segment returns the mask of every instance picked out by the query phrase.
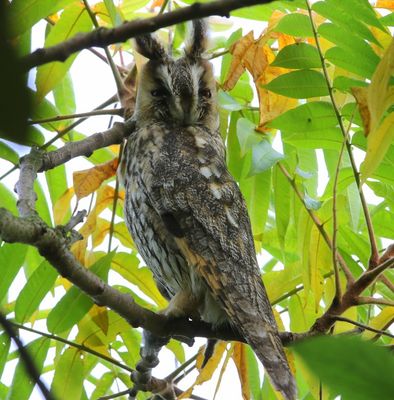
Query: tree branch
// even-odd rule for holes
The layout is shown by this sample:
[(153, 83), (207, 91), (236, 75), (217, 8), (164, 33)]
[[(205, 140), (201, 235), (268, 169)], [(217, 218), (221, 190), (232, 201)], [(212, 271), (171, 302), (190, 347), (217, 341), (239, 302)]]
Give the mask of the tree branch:
[(80, 156), (89, 156), (96, 150), (110, 145), (122, 143), (123, 139), (127, 136), (134, 130), (135, 124), (134, 120), (130, 119), (124, 123), (116, 122), (111, 129), (94, 134), (83, 140), (69, 143), (57, 150), (44, 154), (42, 161), (42, 164), (39, 169), (40, 172), (48, 170), (65, 163), (73, 158)]
[(110, 29), (104, 28), (100, 28), (85, 34), (78, 34), (72, 38), (57, 45), (46, 48), (41, 48), (26, 56), (21, 59), (22, 66), (25, 70), (54, 61), (64, 61), (72, 54), (81, 50), (93, 47), (104, 47), (108, 45), (125, 41), (138, 35), (149, 33), (161, 28), (173, 25), (190, 20), (216, 15), (229, 17), (231, 11), (248, 6), (271, 3), (274, 0), (220, 0), (207, 3), (195, 3), (190, 6), (181, 8), (171, 12), (160, 14), (154, 17), (141, 20), (135, 20), (127, 22), (115, 28)]

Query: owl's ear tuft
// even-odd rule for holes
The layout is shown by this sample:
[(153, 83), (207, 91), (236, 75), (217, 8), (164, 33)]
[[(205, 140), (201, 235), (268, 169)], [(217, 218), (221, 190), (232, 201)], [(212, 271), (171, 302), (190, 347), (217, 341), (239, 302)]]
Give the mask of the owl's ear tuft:
[(135, 37), (136, 50), (145, 57), (151, 60), (165, 60), (168, 56), (164, 48), (158, 40), (151, 34), (140, 35)]
[(201, 58), (202, 54), (206, 51), (208, 39), (207, 34), (207, 25), (206, 21), (202, 19), (192, 20), (192, 27), (185, 45), (185, 53), (188, 58), (194, 59)]

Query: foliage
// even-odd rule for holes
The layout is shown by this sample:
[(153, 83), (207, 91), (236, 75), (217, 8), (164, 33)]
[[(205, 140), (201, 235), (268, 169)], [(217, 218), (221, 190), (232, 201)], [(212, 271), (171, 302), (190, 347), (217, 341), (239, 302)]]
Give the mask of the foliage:
[[(394, 43), (390, 31), (394, 23), (391, 2), (379, 0), (372, 7), (367, 0), (328, 0), (313, 2), (313, 25), (304, 0), (282, 1), (235, 11), (231, 14), (254, 22), (255, 34), (249, 32), (246, 22), (236, 31), (237, 23), (211, 19), (210, 26), (214, 32), (208, 57), (214, 60), (219, 90), (221, 131), (227, 147), (228, 167), (240, 186), (248, 207), (257, 248), (265, 250), (260, 258), (263, 276), (281, 331), (287, 325), (292, 332), (307, 332), (330, 306), (340, 283), (344, 292), (348, 276), (341, 270), (335, 277), (335, 264), (341, 264), (337, 252), (355, 279), (380, 259), (376, 247), (381, 253), (394, 238), (394, 85)], [(96, 399), (131, 386), (129, 371), (138, 362), (141, 333), (112, 311), (95, 305), (90, 298), (57, 274), (35, 249), (22, 244), (3, 244), (0, 248), (0, 301), (2, 311), (15, 321), (22, 337), (25, 328), (36, 328), (37, 333), (27, 346), (57, 398)], [(70, 174), (79, 168), (75, 160), (46, 172), (36, 184), (38, 214), (50, 225), (65, 225), (76, 210), (89, 207), (88, 218), (77, 228), (83, 239), (73, 244), (72, 251), (82, 264), (133, 297), (138, 304), (155, 311), (162, 309), (167, 303), (156, 287), (149, 269), (142, 265), (124, 223), (122, 208), (125, 193), (114, 183), (120, 146), (112, 146), (97, 151), (85, 161), (90, 168)], [(355, 340), (321, 338), (295, 346), (287, 354), (296, 375), (300, 399), (332, 398), (339, 393), (345, 398), (389, 398), (388, 367), (393, 358), (382, 350)], [(56, 119), (60, 114), (74, 114), (78, 87), (73, 85), (77, 71), (69, 69), (80, 54), (76, 54), (63, 63), (56, 62), (39, 66), (29, 90), (32, 106), (30, 120), (46, 120), (31, 125), (22, 140), (20, 123), (27, 111), (26, 90), (16, 78), (9, 104), (15, 112), (8, 111), (1, 126), (0, 153), (2, 172), (18, 164), (18, 148), (11, 141), (31, 146), (51, 141), (46, 150), (52, 150), (70, 141), (80, 140), (93, 133), (80, 126), (78, 118)], [(30, 51), (32, 29), (38, 23), (45, 27), (45, 47), (64, 41), (78, 32), (89, 32), (95, 27), (83, 2), (72, 0), (13, 0), (8, 8), (10, 46), (0, 50), (2, 58), (16, 66), (15, 54), (24, 55)], [(261, 381), (256, 359), (248, 347), (239, 343), (221, 343), (205, 367), (201, 369), (202, 353), (197, 358), (195, 379), (184, 385), (190, 388), (184, 398), (219, 371), (218, 388), (229, 364), (234, 363), (240, 379), (243, 399), (278, 399), (266, 377)], [(382, 332), (394, 321), (393, 271), (389, 270), (362, 294), (381, 300), (345, 309), (343, 316), (377, 331), (363, 334), (365, 340), (375, 339), (378, 345), (394, 344)], [(0, 398), (24, 400), (30, 397), (34, 386), (26, 375), (22, 362), (5, 334), (0, 335)], [(153, 16), (161, 8), (163, 1), (106, 0), (92, 5), (98, 24), (107, 27), (119, 26), (124, 20)], [(108, 51), (123, 68), (124, 59), (136, 60), (137, 69), (141, 62), (129, 42), (111, 46)], [(15, 184), (16, 177), (10, 176), (0, 186), (0, 205), (16, 214), (16, 199), (7, 186)], [(171, 28), (175, 54), (179, 54), (185, 35), (185, 24)], [(175, 340), (166, 345), (180, 363), (185, 363), (185, 348)], [(333, 333), (351, 331), (355, 326), (347, 321), (337, 321)], [(369, 194), (366, 205), (360, 199), (360, 187)], [(174, 9), (195, 2), (186, 0), (182, 3), (172, 1)], [(167, 41), (169, 29), (164, 29), (159, 35)], [(82, 199), (88, 196), (91, 202), (85, 206)], [(22, 109), (15, 104), (22, 95)], [(8, 72), (0, 70), (2, 80)], [(369, 229), (365, 217), (372, 221)]]

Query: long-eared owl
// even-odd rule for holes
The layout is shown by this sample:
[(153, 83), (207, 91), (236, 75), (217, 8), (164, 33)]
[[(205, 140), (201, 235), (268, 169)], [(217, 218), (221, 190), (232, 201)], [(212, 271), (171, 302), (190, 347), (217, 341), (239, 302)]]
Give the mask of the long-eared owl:
[(126, 222), (140, 254), (151, 269), (160, 291), (171, 301), (166, 311), (169, 316), (199, 318), (216, 326), (229, 324), (243, 335), (263, 364), (273, 383), (286, 399), (294, 399), (296, 395), (295, 384), (278, 333), (276, 324), (257, 264), (250, 222), (245, 204), (238, 186), (226, 168), (225, 149), (220, 135), (215, 82), (211, 64), (202, 56), (207, 46), (205, 21), (195, 20), (183, 56), (175, 61), (153, 35), (143, 35), (136, 38), (137, 50), (149, 60), (140, 70), (135, 112), (136, 129), (129, 137), (125, 148), (123, 181), (126, 189), (125, 212)]

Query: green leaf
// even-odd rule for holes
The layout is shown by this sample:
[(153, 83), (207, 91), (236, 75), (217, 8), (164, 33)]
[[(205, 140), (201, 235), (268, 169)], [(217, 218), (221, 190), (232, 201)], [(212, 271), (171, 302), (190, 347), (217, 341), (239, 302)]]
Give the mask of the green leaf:
[(26, 255), (27, 249), (27, 245), (17, 243), (13, 244), (4, 243), (0, 248), (0, 264), (1, 268), (0, 291), (0, 304), (7, 294), (10, 287), (14, 279), (18, 273), (24, 261)]
[(112, 269), (121, 275), (125, 279), (132, 284), (136, 285), (141, 291), (160, 307), (165, 307), (167, 302), (159, 292), (155, 283), (151, 272), (148, 268), (144, 267), (139, 268), (139, 260), (136, 254), (130, 254), (122, 252), (118, 252), (114, 257), (112, 264)]
[(90, 399), (97, 400), (110, 393), (109, 391), (116, 377), (116, 375), (112, 371), (110, 372), (106, 372), (103, 374), (101, 376), (98, 380), (96, 384), (93, 392)]
[(1, 158), (10, 162), (15, 165), (18, 165), (19, 161), (19, 155), (10, 147), (5, 143), (1, 141), (0, 142), (0, 158)]
[(66, 169), (64, 165), (61, 165), (53, 169), (46, 171), (45, 174), (46, 179), (51, 200), (53, 207), (57, 201), (64, 193), (67, 189)]
[(4, 184), (0, 182), (0, 207), (2, 207), (6, 209), (12, 213), (12, 214), (17, 215), (16, 200), (16, 199), (14, 195)]
[(82, 393), (85, 376), (84, 365), (85, 364), (82, 352), (78, 349), (70, 347), (66, 349), (64, 353), (61, 355), (56, 364), (55, 374), (52, 382), (51, 391), (60, 399), (80, 399)]
[[(76, 2), (67, 7), (61, 15), (59, 20), (56, 24), (50, 31), (45, 41), (45, 47), (48, 47), (57, 44), (74, 36), (75, 34), (90, 31), (92, 26), (92, 22), (86, 10), (82, 4)], [(40, 66), (37, 70), (36, 82), (37, 90), (37, 96), (39, 100), (43, 99), (56, 85), (62, 81), (77, 55), (76, 53), (68, 58), (65, 62), (54, 62)]]
[(394, 360), (391, 353), (385, 349), (369, 342), (364, 342), (353, 336), (322, 336), (296, 343), (292, 348), (303, 360), (312, 372), (337, 394), (349, 399), (365, 400), (378, 399), (391, 399), (394, 392), (394, 381), (391, 376), (394, 369)]
[(358, 53), (352, 53), (340, 47), (334, 47), (327, 50), (325, 54), (325, 58), (329, 61), (338, 66), (365, 78), (370, 78), (375, 70), (377, 64), (366, 62), (364, 58)]
[(251, 349), (250, 346), (246, 346), (247, 365), (248, 375), (249, 384), (252, 397), (253, 400), (260, 400), (260, 375), (258, 363), (255, 355)]
[(342, 76), (337, 76), (339, 77), (334, 78), (333, 87), (336, 89), (343, 91), (347, 91), (349, 92), (352, 87), (364, 87), (368, 86), (368, 83), (364, 81), (357, 80), (355, 79)]
[(284, 158), (283, 154), (280, 153), (273, 149), (271, 144), (268, 140), (264, 139), (253, 146), (252, 153), (252, 164), (250, 172), (250, 176), (260, 173), (269, 169), (278, 161)]
[(323, 96), (328, 95), (328, 91), (326, 82), (322, 74), (319, 72), (312, 70), (304, 69), (306, 70), (300, 70), (281, 75), (263, 86), (267, 89), (274, 92), (288, 97), (300, 99)]
[[(76, 110), (75, 98), (73, 84), (71, 76), (68, 70), (63, 79), (54, 87), (53, 92), (55, 103), (57, 108), (61, 114), (74, 114)], [(66, 121), (63, 121), (61, 125), (62, 127), (70, 124), (70, 120)]]
[(49, 210), (48, 203), (46, 196), (40, 182), (37, 179), (34, 183), (34, 190), (37, 196), (36, 207), (36, 209), (41, 218), (50, 226), (52, 226), (52, 219), (51, 214)]
[(26, 86), (26, 78), (23, 70), (19, 62), (17, 52), (8, 37), (8, 28), (12, 28), (9, 19), (9, 11), (13, 4), (8, 2), (0, 2), (0, 58), (2, 61), (0, 64), (0, 85), (3, 94), (0, 98), (0, 137), (18, 143), (25, 144), (25, 139), (27, 126), (26, 124), (28, 115), (30, 111), (30, 100)]
[(286, 112), (268, 123), (268, 127), (277, 129), (288, 132), (310, 132), (308, 133), (324, 131), (328, 128), (332, 128), (338, 126), (338, 121), (331, 103), (327, 102), (308, 102)]
[(47, 261), (43, 261), (30, 277), (17, 298), (15, 306), (15, 317), (16, 321), (23, 323), (29, 320), (32, 315), (38, 308), (41, 302), (49, 291), (52, 289), (58, 275), (57, 271)]
[(15, 36), (19, 35), (27, 30), (40, 20), (56, 12), (61, 9), (74, 0), (15, 0), (11, 2), (10, 11), (10, 25), (12, 28), (12, 35)]
[(275, 219), (278, 238), (280, 244), (283, 250), (285, 246), (285, 238), (287, 230), (289, 224), (290, 214), (290, 186), (288, 180), (280, 169), (278, 165), (276, 165), (273, 170), (273, 181), (274, 197)]
[(341, 7), (346, 2), (334, 0), (327, 0), (323, 1), (320, 1), (312, 5), (312, 9), (319, 14), (347, 30), (348, 34), (351, 35), (355, 34), (362, 38), (379, 45), (379, 43), (376, 39), (372, 33), (365, 24), (358, 19), (358, 13), (354, 11), (357, 10), (358, 12), (358, 7), (351, 12), (349, 12)]
[(321, 68), (321, 62), (318, 51), (314, 46), (302, 42), (289, 45), (285, 47), (279, 52), (274, 61), (271, 65), (273, 66), (294, 69)]
[(241, 156), (243, 156), (255, 145), (259, 143), (263, 139), (263, 135), (257, 133), (255, 129), (255, 125), (248, 119), (244, 118), (239, 118), (237, 122), (237, 126), (236, 130), (241, 150)]
[[(71, 328), (85, 316), (93, 305), (93, 300), (78, 288), (73, 285), (51, 311), (48, 316), (47, 321), (48, 330), (53, 333), (61, 333)], [(100, 259), (90, 267), (90, 271), (98, 276), (105, 281), (113, 257), (115, 256), (113, 251)]]
[[(266, 224), (268, 212), (271, 190), (271, 168), (265, 171), (256, 175), (247, 177), (240, 181), (240, 188), (244, 196), (248, 210), (252, 226), (253, 234), (256, 235), (263, 233)], [(249, 163), (245, 163), (244, 167), (247, 172)]]
[(373, 214), (372, 219), (373, 224), (376, 234), (385, 238), (394, 239), (394, 212), (383, 209), (380, 209), (379, 211)]
[[(28, 400), (33, 390), (34, 384), (31, 378), (27, 374), (24, 360), (20, 359), (17, 364), (9, 392), (6, 400)], [(37, 370), (40, 375), (50, 346), (50, 340), (46, 338), (39, 338), (29, 343), (26, 348), (35, 364)]]
[(0, 376), (1, 378), (8, 357), (11, 341), (8, 335), (4, 332), (0, 335)]
[(224, 91), (220, 90), (218, 93), (218, 100), (220, 107), (226, 110), (231, 111), (236, 111), (240, 110), (244, 108), (239, 102), (230, 95)]
[(282, 138), (283, 142), (291, 144), (297, 147), (304, 148), (309, 148), (316, 149), (320, 148), (325, 149), (330, 149), (339, 150), (343, 142), (343, 137), (340, 130), (336, 128), (328, 128), (326, 129), (313, 132), (309, 132), (289, 133), (285, 131), (282, 131)]
[(121, 24), (122, 23), (122, 19), (120, 14), (115, 5), (114, 4), (113, 0), (104, 0), (104, 3), (107, 9), (110, 16), (112, 22), (112, 26), (115, 27)]
[(298, 37), (312, 37), (313, 33), (309, 17), (303, 14), (294, 13), (286, 15), (280, 20), (275, 29), (275, 31)]

